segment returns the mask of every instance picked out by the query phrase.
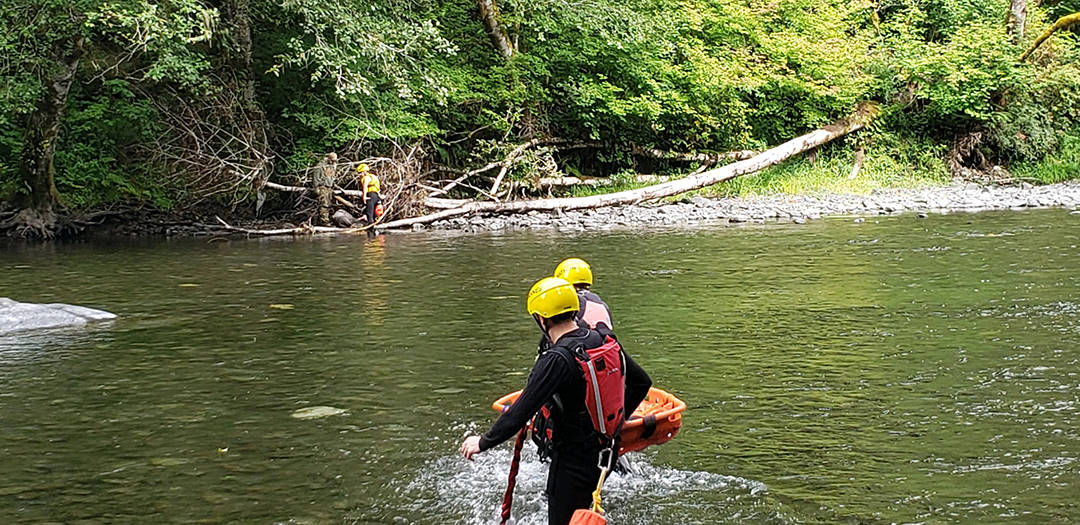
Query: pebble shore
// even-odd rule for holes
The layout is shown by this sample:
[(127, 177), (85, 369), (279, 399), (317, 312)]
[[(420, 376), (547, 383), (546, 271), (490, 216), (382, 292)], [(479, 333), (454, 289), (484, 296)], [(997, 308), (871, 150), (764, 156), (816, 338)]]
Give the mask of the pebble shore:
[[(1058, 207), (1073, 208), (1080, 207), (1080, 180), (1043, 186), (1021, 185), (993, 186), (965, 183), (910, 189), (878, 190), (869, 195), (824, 195), (820, 196), (790, 195), (759, 196), (744, 198), (707, 198), (698, 196), (669, 203), (611, 207), (561, 212), (531, 212), (513, 215), (495, 215), (460, 217), (436, 222), (426, 227), (417, 226), (415, 230), (493, 231), (511, 229), (554, 229), (569, 231), (601, 230), (630, 227), (781, 222), (802, 223), (828, 216), (852, 216), (856, 218), (899, 213), (915, 213), (924, 218), (930, 213), (943, 213), (957, 211), (1012, 210)], [(1080, 211), (1069, 212), (1080, 215)]]

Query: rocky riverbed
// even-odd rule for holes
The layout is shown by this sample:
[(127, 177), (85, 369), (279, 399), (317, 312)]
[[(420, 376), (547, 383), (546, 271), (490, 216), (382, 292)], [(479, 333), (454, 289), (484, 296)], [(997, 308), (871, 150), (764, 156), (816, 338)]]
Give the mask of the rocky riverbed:
[(1027, 184), (1004, 186), (988, 186), (966, 183), (910, 189), (878, 190), (869, 195), (779, 195), (742, 198), (716, 198), (694, 197), (668, 203), (613, 207), (561, 212), (529, 212), (524, 214), (462, 217), (436, 222), (422, 229), (480, 231), (552, 228), (571, 231), (600, 230), (624, 227), (667, 226), (714, 224), (763, 223), (767, 221), (802, 223), (828, 216), (852, 216), (857, 222), (865, 217), (898, 213), (918, 213), (922, 218), (931, 213), (1057, 207), (1075, 208), (1080, 206), (1080, 180), (1037, 187)]

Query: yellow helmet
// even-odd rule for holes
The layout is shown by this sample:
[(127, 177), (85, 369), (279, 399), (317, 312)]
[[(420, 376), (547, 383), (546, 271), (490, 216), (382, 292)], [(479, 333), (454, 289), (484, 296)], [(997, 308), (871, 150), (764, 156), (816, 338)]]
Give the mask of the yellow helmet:
[(551, 318), (564, 313), (579, 310), (579, 301), (577, 293), (573, 286), (564, 279), (553, 277), (545, 277), (532, 286), (528, 294), (527, 303), (527, 310), (530, 315), (538, 315), (544, 318)]
[(359, 163), (356, 167), (356, 171), (361, 172), (365, 172), (369, 171), (369, 166), (365, 163)]
[(563, 279), (574, 285), (581, 284), (593, 285), (593, 277), (590, 266), (583, 260), (579, 258), (570, 258), (561, 262), (556, 268), (554, 272), (554, 277)]

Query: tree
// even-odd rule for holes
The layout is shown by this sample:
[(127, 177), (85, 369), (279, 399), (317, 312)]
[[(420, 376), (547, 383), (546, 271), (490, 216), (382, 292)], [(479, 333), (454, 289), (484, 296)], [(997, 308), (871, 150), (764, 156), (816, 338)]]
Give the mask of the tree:
[(54, 176), (54, 157), (64, 108), (82, 56), (87, 35), (86, 27), (85, 4), (45, 0), (20, 6), (11, 5), (0, 9), (0, 15), (8, 28), (21, 28), (4, 37), (10, 54), (3, 72), (5, 92), (20, 94), (7, 102), (21, 110), (24, 134), (16, 172), (16, 179), (21, 190), (16, 204), (21, 210), (12, 223), (25, 235), (49, 237), (56, 220), (55, 209), (60, 203)]
[(157, 80), (168, 77), (178, 69), (177, 56), (170, 52), (208, 39), (216, 13), (193, 0), (182, 0), (153, 4), (146, 0), (107, 2), (96, 0), (65, 1), (59, 0), (31, 0), (24, 3), (0, 7), (0, 17), (6, 27), (18, 29), (1, 37), (2, 47), (10, 52), (0, 67), (0, 80), (6, 93), (16, 93), (1, 107), (7, 118), (22, 119), (24, 132), (17, 171), (19, 193), (16, 204), (21, 210), (10, 225), (24, 236), (50, 237), (57, 227), (56, 209), (63, 203), (56, 188), (54, 160), (64, 113), (73, 84), (79, 80), (81, 59), (89, 53), (108, 65), (95, 73), (96, 78), (121, 73), (126, 65), (162, 42), (157, 62), (149, 63), (142, 77)]
[(1027, 0), (1010, 0), (1010, 7), (1007, 16), (1007, 32), (1011, 37), (1012, 43), (1019, 43), (1023, 38), (1027, 15)]
[(494, 46), (503, 57), (508, 59), (512, 57), (515, 51), (514, 46), (509, 37), (499, 18), (499, 14), (495, 0), (477, 0), (479, 13)]

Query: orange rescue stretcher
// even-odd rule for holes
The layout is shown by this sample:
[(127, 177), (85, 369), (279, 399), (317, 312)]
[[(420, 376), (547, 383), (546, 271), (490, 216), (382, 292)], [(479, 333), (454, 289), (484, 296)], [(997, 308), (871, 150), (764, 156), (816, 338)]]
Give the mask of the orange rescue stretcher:
[[(643, 450), (650, 445), (663, 444), (670, 440), (676, 435), (682, 424), (681, 414), (686, 408), (686, 403), (664, 390), (651, 387), (647, 396), (622, 427), (619, 454)], [(492, 404), (492, 408), (499, 413), (506, 411), (521, 394), (520, 390), (501, 397)]]

